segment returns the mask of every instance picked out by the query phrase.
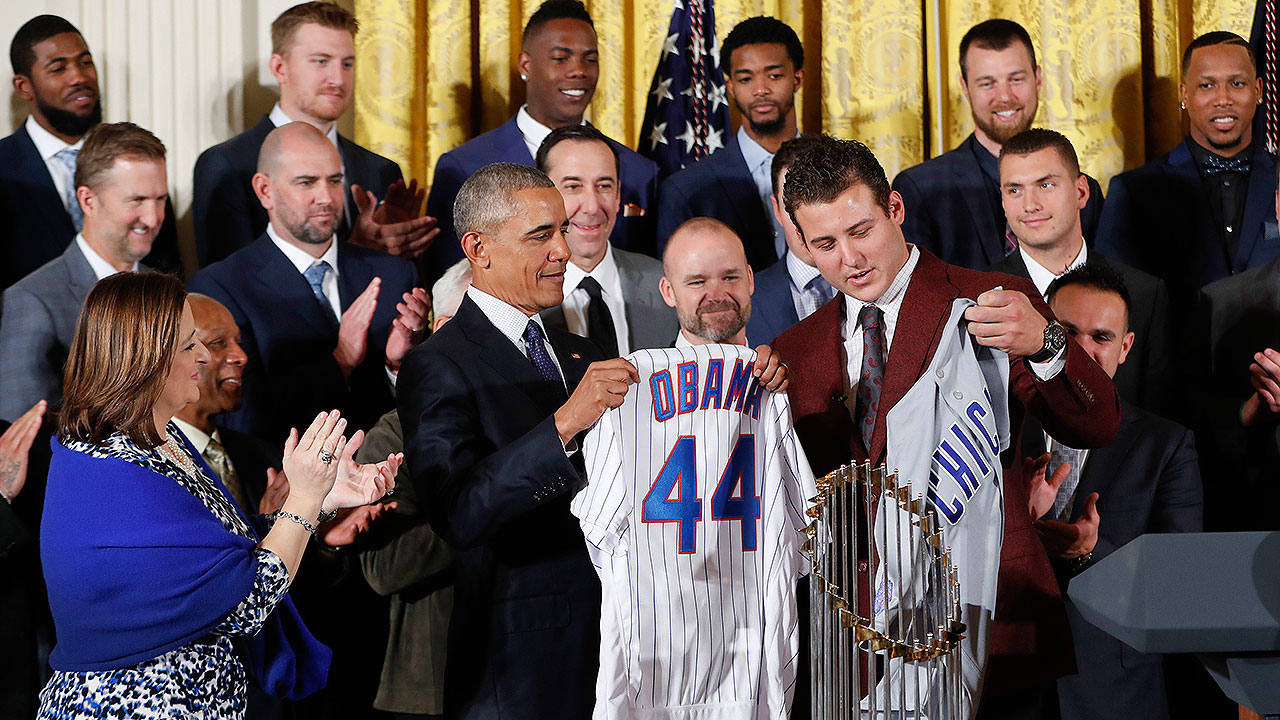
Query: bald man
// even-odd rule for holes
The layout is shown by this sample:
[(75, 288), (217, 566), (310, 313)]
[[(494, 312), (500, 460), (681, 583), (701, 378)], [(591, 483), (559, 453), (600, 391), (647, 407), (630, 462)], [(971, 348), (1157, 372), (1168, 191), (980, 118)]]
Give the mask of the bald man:
[(238, 327), (245, 356), (243, 403), (225, 415), (224, 426), (281, 443), (291, 427), (305, 427), (319, 411), (339, 408), (352, 430), (367, 429), (393, 406), (394, 381), (404, 355), (426, 334), (427, 294), (416, 286), (416, 269), (408, 261), (341, 241), (334, 236), (343, 214), (342, 160), (331, 142), (313, 126), (299, 122), (276, 127), (263, 142), (252, 185), (270, 220), (265, 233), (250, 245), (194, 275), (188, 287), (215, 299), (227, 308)]
[(691, 219), (680, 225), (667, 241), (663, 257), (664, 275), (658, 285), (666, 304), (675, 308), (681, 327), (674, 344), (678, 347), (710, 343), (747, 344), (745, 326), (750, 315), (754, 278), (739, 237), (726, 224), (714, 219), (702, 217)]

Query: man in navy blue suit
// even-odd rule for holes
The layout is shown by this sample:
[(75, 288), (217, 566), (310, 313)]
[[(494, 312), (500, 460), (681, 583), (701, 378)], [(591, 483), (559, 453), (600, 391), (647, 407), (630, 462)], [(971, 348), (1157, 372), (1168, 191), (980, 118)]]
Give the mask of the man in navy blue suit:
[(1149, 164), (1113, 177), (1097, 241), (1098, 249), (1167, 281), (1176, 306), (1188, 303), (1202, 286), (1280, 256), (1280, 239), (1271, 215), (1277, 187), (1276, 157), (1267, 152), (1262, 142), (1254, 142), (1252, 120), (1263, 93), (1252, 51), (1244, 39), (1229, 32), (1211, 32), (1194, 39), (1184, 51), (1180, 94), (1189, 119), (1190, 134), (1172, 150)]
[(758, 273), (776, 262), (786, 251), (785, 235), (772, 210), (771, 162), (782, 143), (798, 134), (794, 97), (804, 78), (804, 56), (802, 44), (793, 29), (775, 18), (760, 16), (742, 21), (727, 35), (721, 49), (721, 66), (728, 74), (727, 91), (744, 119), (737, 133), (727, 139), (724, 148), (672, 175), (663, 185), (658, 216), (658, 246), (660, 251), (674, 230), (693, 217), (712, 217), (726, 224), (741, 238), (751, 267)]
[(806, 144), (813, 140), (802, 136), (783, 143), (772, 160), (771, 171), (773, 192), (770, 199), (773, 216), (782, 227), (786, 240), (786, 249), (783, 259), (755, 275), (755, 288), (751, 296), (753, 310), (746, 326), (748, 345), (770, 344), (776, 337), (835, 297), (836, 292), (815, 266), (809, 249), (785, 209), (783, 198), (787, 170)]
[(339, 151), (344, 175), (343, 220), (337, 231), (339, 239), (408, 258), (418, 257), (434, 238), (435, 220), (419, 216), (424, 194), (413, 181), (406, 188), (400, 168), (393, 161), (372, 152), (339, 135), (335, 124), (350, 104), (354, 85), (354, 36), (359, 28), (356, 19), (343, 7), (330, 2), (309, 2), (291, 7), (274, 20), (271, 27), (272, 53), (268, 66), (280, 86), (280, 102), (252, 128), (201, 153), (194, 168), (193, 211), (198, 259), (201, 266), (224, 258), (258, 238), (267, 226), (268, 216), (256, 197), (251, 181), (256, 171), (259, 149), (272, 129), (296, 121), (308, 122), (326, 135)]
[(392, 407), (394, 377), (405, 354), (423, 335), (427, 315), (425, 290), (415, 289), (416, 271), (409, 261), (338, 240), (334, 232), (342, 217), (343, 177), (340, 157), (330, 141), (310, 124), (297, 122), (273, 130), (264, 142), (253, 187), (269, 218), (266, 232), (251, 244), (194, 275), (188, 287), (219, 301), (230, 311), (241, 333), (241, 345), (247, 356), (242, 407), (224, 417), (225, 426), (276, 442), (326, 408), (340, 410), (352, 429), (367, 429)]
[[(425, 265), (426, 281), (433, 281), (463, 256), (454, 222), (454, 201), (465, 179), (489, 163), (508, 162), (533, 166), (539, 145), (554, 128), (582, 124), (584, 112), (594, 96), (599, 73), (597, 39), (590, 15), (579, 0), (547, 0), (532, 14), (523, 34), (517, 69), (526, 84), (526, 104), (503, 125), (479, 136), (442, 155), (437, 162), (427, 205), (427, 214), (439, 219), (441, 235), (427, 252)], [(621, 158), (621, 210), (610, 238), (613, 245), (627, 251), (655, 256), (654, 221), (658, 189), (658, 165), (611, 139)]]
[[(40, 15), (25, 23), (15, 35), (9, 48), (16, 92), (28, 104), (29, 117), (12, 135), (0, 140), (0, 213), (7, 224), (0, 247), (0, 291), (62, 254), (82, 228), (83, 217), (75, 197), (74, 177), (77, 157), (85, 134), (103, 120), (95, 62), (81, 34), (71, 23), (58, 16)], [(166, 199), (165, 220), (144, 263), (153, 269), (176, 270), (180, 267), (173, 210)]]
[[(975, 127), (973, 133), (955, 149), (899, 173), (892, 186), (903, 198), (906, 214), (902, 228), (907, 239), (922, 246), (946, 262), (981, 271), (1011, 254), (1017, 247), (1016, 237), (1008, 230), (1001, 203), (997, 162), (1003, 142), (1032, 126), (1037, 109), (1042, 77), (1029, 34), (1020, 24), (1004, 19), (991, 19), (974, 26), (962, 38), (959, 51), (962, 90), (970, 105)], [(1080, 211), (1085, 241), (1093, 241), (1103, 206), (1101, 188), (1092, 177), (1084, 175), (1090, 189), (1088, 204)]]

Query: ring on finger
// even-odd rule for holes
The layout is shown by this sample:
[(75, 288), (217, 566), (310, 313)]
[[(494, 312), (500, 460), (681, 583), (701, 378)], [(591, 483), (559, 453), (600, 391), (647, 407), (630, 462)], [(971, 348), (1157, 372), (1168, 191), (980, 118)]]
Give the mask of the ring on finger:
[(322, 448), (319, 454), (319, 458), (321, 462), (327, 465), (333, 461), (334, 457), (333, 453), (329, 449)]

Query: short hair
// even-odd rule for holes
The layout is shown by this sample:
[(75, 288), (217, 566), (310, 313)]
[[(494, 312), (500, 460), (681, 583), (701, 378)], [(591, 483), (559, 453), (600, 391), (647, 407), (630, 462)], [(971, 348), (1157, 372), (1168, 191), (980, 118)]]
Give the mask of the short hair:
[(726, 234), (740, 241), (740, 238), (735, 231), (724, 222), (718, 219), (706, 216), (699, 216), (688, 219), (678, 226), (668, 237), (664, 245), (661, 260), (663, 264), (664, 274), (668, 271), (667, 262), (671, 253), (671, 248), (679, 245), (671, 240), (683, 235), (695, 232), (718, 233)]
[(115, 123), (100, 123), (87, 133), (77, 159), (74, 181), (75, 187), (87, 186), (96, 190), (119, 158), (142, 159), (165, 163), (166, 147), (153, 133), (130, 122)]
[(1035, 50), (1028, 32), (1020, 24), (1006, 19), (996, 18), (979, 23), (968, 30), (962, 38), (959, 50), (959, 61), (962, 78), (967, 82), (968, 78), (966, 63), (968, 50), (971, 46), (994, 51), (1005, 50), (1016, 42), (1022, 43), (1028, 51), (1033, 68), (1038, 67)]
[(814, 140), (814, 136), (801, 136), (783, 142), (774, 156), (770, 168), (772, 193), (776, 196), (779, 192), (779, 184), (782, 173), (790, 168), (803, 148)]
[(489, 233), (519, 212), (512, 197), (517, 192), (529, 189), (546, 188), (554, 189), (555, 185), (544, 172), (535, 168), (515, 163), (499, 162), (484, 166), (471, 175), (462, 185), (455, 200), (453, 210), (456, 233), (459, 239), (470, 232)]
[(1246, 51), (1256, 77), (1257, 73), (1257, 63), (1255, 53), (1249, 42), (1239, 35), (1228, 31), (1211, 31), (1198, 36), (1188, 44), (1183, 54), (1181, 64), (1181, 72), (1184, 79), (1188, 73), (1192, 56), (1194, 50), (1206, 47), (1220, 45), (1237, 45), (1243, 47)]
[(783, 199), (785, 208), (797, 227), (796, 210), (802, 205), (830, 203), (853, 186), (864, 185), (871, 191), (874, 202), (888, 214), (890, 186), (884, 170), (870, 149), (860, 141), (840, 139), (825, 135), (816, 135), (801, 148), (789, 170)]
[(591, 17), (584, 4), (578, 0), (545, 0), (534, 12), (525, 26), (522, 35), (522, 45), (527, 41), (529, 37), (538, 31), (548, 22), (560, 19), (569, 19), (583, 21), (594, 29), (594, 24)]
[(733, 51), (747, 45), (770, 43), (783, 45), (796, 70), (802, 69), (804, 64), (804, 52), (802, 44), (796, 33), (790, 26), (775, 18), (768, 16), (755, 16), (739, 22), (726, 36), (720, 50), (720, 66), (726, 73), (731, 72), (731, 58)]
[(346, 31), (354, 37), (359, 29), (359, 22), (348, 10), (332, 2), (312, 1), (293, 6), (282, 13), (271, 23), (272, 54), (285, 55), (288, 51), (298, 28), (306, 24), (315, 24), (326, 28)]
[(152, 271), (114, 274), (97, 282), (88, 293), (77, 321), (64, 372), (62, 407), (57, 420), (62, 438), (98, 443), (119, 431), (143, 447), (154, 448), (165, 440), (155, 427), (153, 409), (163, 392), (175, 352), (186, 293), (185, 284), (175, 276)]
[(535, 160), (535, 166), (544, 173), (548, 172), (548, 165), (547, 160), (550, 150), (556, 145), (564, 141), (587, 142), (602, 142), (609, 149), (615, 159), (615, 175), (620, 176), (620, 154), (609, 138), (593, 126), (586, 124), (564, 126), (553, 130), (542, 142), (537, 152)]
[(1047, 289), (1046, 298), (1050, 302), (1061, 289), (1074, 285), (1116, 294), (1122, 299), (1126, 314), (1126, 329), (1132, 312), (1132, 300), (1123, 277), (1118, 271), (1108, 264), (1092, 260), (1065, 273), (1054, 280)]
[(1025, 156), (1050, 148), (1056, 150), (1071, 172), (1078, 177), (1080, 173), (1078, 157), (1070, 140), (1060, 133), (1046, 128), (1031, 128), (1014, 136), (1004, 143), (999, 157), (1001, 162), (1007, 156)]
[(437, 316), (444, 316), (451, 317), (455, 315), (464, 297), (466, 290), (472, 279), (472, 269), (469, 261), (465, 258), (453, 264), (432, 286), (431, 291), (433, 303), (433, 309)]
[(29, 76), (36, 59), (35, 49), (36, 45), (57, 35), (70, 32), (80, 35), (79, 30), (67, 20), (59, 16), (44, 13), (35, 17), (23, 24), (18, 30), (11, 42), (10, 51), (10, 60), (14, 75)]

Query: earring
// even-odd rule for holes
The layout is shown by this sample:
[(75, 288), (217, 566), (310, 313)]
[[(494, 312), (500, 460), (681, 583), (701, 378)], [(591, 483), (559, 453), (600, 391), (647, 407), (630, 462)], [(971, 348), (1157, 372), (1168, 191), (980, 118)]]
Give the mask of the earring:
[(525, 74), (521, 74), (519, 78), (523, 81), (527, 81), (527, 77)]
[(1185, 103), (1181, 103), (1181, 108), (1182, 110), (1186, 110), (1186, 106)]

